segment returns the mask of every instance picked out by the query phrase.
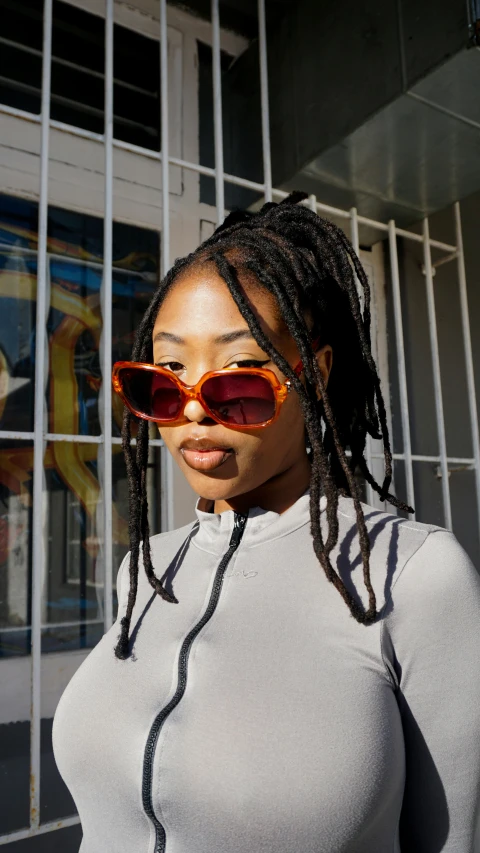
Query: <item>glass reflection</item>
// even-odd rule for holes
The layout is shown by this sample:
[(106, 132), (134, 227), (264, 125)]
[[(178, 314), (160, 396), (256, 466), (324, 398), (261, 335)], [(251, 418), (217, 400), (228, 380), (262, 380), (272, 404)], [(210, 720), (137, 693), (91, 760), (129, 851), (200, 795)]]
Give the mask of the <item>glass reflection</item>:
[(42, 635), (42, 652), (57, 651), (92, 647), (103, 634), (103, 578), (101, 493), (98, 478), (98, 445), (56, 441), (49, 444), (45, 458), (45, 475), (48, 499), (47, 552), (47, 572), (45, 584)]
[(31, 536), (32, 516), (31, 473), (33, 465), (33, 442), (25, 442), (1, 441), (0, 446), (0, 657), (29, 654), (30, 640), (31, 574)]
[[(119, 567), (129, 548), (128, 529), (128, 482), (122, 448), (118, 445), (113, 448), (112, 470), (113, 488), (113, 516), (114, 520), (113, 543), (113, 594), (114, 602), (113, 611), (115, 615), (117, 608), (116, 587), (116, 579)], [(149, 448), (149, 457), (147, 475), (147, 489), (150, 531), (152, 535), (161, 532), (161, 448), (157, 446)], [(158, 439), (158, 433), (152, 425), (150, 433), (151, 438)]]
[[(42, 628), (42, 652), (46, 653), (93, 647), (103, 634), (103, 597), (104, 575), (102, 531), (103, 499), (98, 478), (98, 444), (52, 441), (47, 447), (44, 459), (47, 503), (47, 531), (46, 574), (43, 595)], [(33, 443), (1, 442), (0, 451), (0, 658), (29, 654), (30, 648), (31, 579), (31, 551)], [(128, 549), (128, 486), (122, 449), (119, 444), (112, 447), (113, 495), (112, 515), (114, 610), (117, 571)], [(147, 481), (151, 534), (161, 530), (161, 448), (150, 447)]]
[[(103, 445), (56, 440), (49, 443), (45, 455), (45, 485), (48, 505), (46, 574), (42, 620), (42, 652), (91, 648), (103, 634), (103, 498), (100, 475)], [(48, 277), (50, 308), (47, 323), (49, 346), (47, 395), (49, 432), (56, 434), (100, 435), (99, 398), (102, 381), (100, 361), (103, 224), (101, 219), (50, 207), (48, 227)], [(33, 431), (37, 224), (38, 209), (36, 203), (0, 194), (0, 430)], [(31, 536), (33, 449), (31, 441), (17, 440), (0, 443), (0, 656), (27, 655), (30, 648)], [(113, 360), (130, 358), (134, 332), (158, 282), (159, 234), (114, 222), (113, 239)], [(128, 491), (120, 444), (113, 444), (113, 577), (128, 547)], [(123, 408), (118, 396), (112, 395), (113, 435), (120, 436)], [(159, 451), (153, 451), (151, 477), (158, 481)], [(152, 532), (159, 530), (159, 487), (158, 483), (158, 510), (153, 508)], [(155, 507), (156, 494), (150, 502)]]
[(37, 206), (31, 202), (0, 195), (0, 428), (6, 430), (33, 431), (33, 395), (37, 271), (36, 252)]
[[(47, 393), (50, 433), (94, 436), (100, 434), (99, 397), (102, 381), (100, 365), (100, 341), (102, 328), (101, 299), (103, 240), (103, 222), (98, 218), (50, 207), (48, 226), (48, 277), (50, 306), (47, 323), (49, 346), (49, 363)], [(36, 274), (37, 270), (37, 204), (0, 194), (0, 430), (33, 431)], [(159, 234), (155, 232), (114, 222), (112, 279), (113, 301), (113, 360), (130, 358), (134, 332), (157, 285), (159, 257)], [(115, 395), (113, 402), (114, 434), (120, 435), (122, 405)]]

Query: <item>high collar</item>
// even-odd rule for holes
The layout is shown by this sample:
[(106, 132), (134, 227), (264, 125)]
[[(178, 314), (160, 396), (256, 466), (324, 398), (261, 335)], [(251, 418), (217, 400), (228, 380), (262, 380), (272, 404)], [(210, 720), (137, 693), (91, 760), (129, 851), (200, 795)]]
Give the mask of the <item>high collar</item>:
[[(247, 522), (242, 541), (242, 548), (250, 548), (281, 537), (310, 522), (310, 491), (308, 487), (304, 492), (290, 508), (281, 514), (258, 506), (252, 507), (248, 510)], [(195, 510), (198, 521), (198, 527), (193, 540), (197, 546), (204, 550), (217, 554), (222, 553), (228, 548), (228, 544), (234, 525), (234, 510), (229, 510), (219, 513), (207, 512), (199, 509), (200, 498), (197, 499)], [(326, 496), (322, 495), (320, 499), (320, 511), (324, 512), (326, 505)]]

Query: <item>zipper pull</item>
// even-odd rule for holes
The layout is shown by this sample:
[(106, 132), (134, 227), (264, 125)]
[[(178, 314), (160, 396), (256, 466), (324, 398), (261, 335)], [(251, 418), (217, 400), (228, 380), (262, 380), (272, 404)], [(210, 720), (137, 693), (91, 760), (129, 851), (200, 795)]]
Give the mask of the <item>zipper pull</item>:
[(234, 525), (232, 533), (229, 544), (229, 548), (233, 549), (237, 548), (243, 535), (247, 519), (247, 516), (241, 515), (237, 513), (234, 513)]

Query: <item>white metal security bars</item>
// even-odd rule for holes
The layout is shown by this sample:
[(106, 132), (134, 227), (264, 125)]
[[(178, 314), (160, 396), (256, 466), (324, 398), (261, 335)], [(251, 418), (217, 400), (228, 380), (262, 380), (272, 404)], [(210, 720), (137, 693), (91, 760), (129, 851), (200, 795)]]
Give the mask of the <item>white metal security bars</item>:
[[(270, 158), (267, 67), (264, 0), (258, 0), (262, 135), (265, 180), (262, 184), (224, 173), (221, 104), (219, 0), (212, 0), (213, 77), (215, 138), (215, 170), (168, 155), (167, 0), (159, 0), (161, 79), (162, 142), (161, 154), (113, 139), (112, 67), (113, 45), (113, 0), (105, 0), (105, 133), (98, 135), (49, 119), (52, 6), (52, 0), (45, 0), (43, 50), (42, 109), (40, 117), (0, 105), (0, 110), (42, 125), (40, 183), (35, 388), (34, 432), (0, 431), (0, 439), (34, 440), (34, 494), (32, 632), (31, 791), (29, 828), (0, 837), (1, 845), (79, 823), (77, 816), (46, 824), (39, 823), (41, 611), (41, 588), (45, 565), (43, 546), (43, 455), (46, 440), (92, 442), (103, 446), (103, 465), (105, 585), (105, 628), (111, 624), (111, 589), (112, 584), (111, 519), (111, 445), (120, 441), (111, 435), (111, 396), (109, 378), (111, 366), (112, 168), (113, 147), (120, 147), (161, 162), (162, 175), (162, 273), (169, 269), (169, 164), (216, 178), (216, 201), (218, 222), (224, 217), (224, 181), (261, 192), (267, 200), (285, 197), (286, 192), (272, 189)], [(356, 210), (345, 211), (320, 203), (312, 195), (308, 203), (318, 212), (350, 221), (352, 242), (358, 250), (358, 225), (363, 224), (388, 235), (392, 278), (397, 351), (398, 355), (404, 450), (393, 457), (405, 462), (408, 502), (414, 504), (412, 462), (417, 461), (440, 462), (446, 526), (451, 526), (448, 472), (448, 463), (460, 463), (474, 467), (480, 523), (480, 451), (459, 204), (455, 206), (456, 246), (430, 239), (427, 222), (421, 235), (396, 227), (395, 222), (380, 223), (358, 215)], [(63, 435), (46, 433), (44, 427), (44, 391), (47, 372), (46, 355), (46, 315), (48, 304), (47, 212), (48, 208), (48, 148), (50, 127), (103, 142), (105, 147), (105, 219), (102, 306), (103, 316), (102, 363), (104, 382), (102, 398), (103, 434), (99, 436)], [(437, 264), (457, 259), (474, 458), (470, 459), (447, 457), (445, 441), (440, 439), (440, 456), (412, 455), (411, 448), (400, 294), (400, 282), (396, 246), (397, 236), (423, 243), (429, 311), (429, 327), (435, 379), (436, 412), (439, 435), (444, 435), (443, 415), (432, 281), (431, 248), (440, 249), (446, 255)], [(163, 493), (169, 500), (162, 520), (165, 528), (172, 524), (171, 469), (164, 463)], [(367, 446), (368, 458), (383, 458)]]
[(111, 627), (113, 619), (112, 582), (112, 432), (111, 410), (112, 404), (112, 388), (110, 380), (112, 369), (112, 242), (113, 222), (112, 218), (113, 196), (112, 142), (113, 138), (113, 0), (106, 0), (105, 41), (104, 110), (104, 145), (105, 179), (103, 267), (102, 298), (102, 386), (101, 390), (103, 403), (100, 407), (103, 438), (103, 491), (104, 533), (103, 538), (104, 570), (104, 609), (105, 631)]
[(47, 277), (48, 176), (50, 95), (52, 26), (52, 0), (45, 0), (44, 7), (43, 59), (42, 76), (42, 102), (39, 211), (38, 238), (35, 373), (34, 430), (33, 507), (32, 590), (31, 613), (31, 708), (30, 733), (30, 828), (36, 831), (40, 824), (40, 784), (41, 666), (41, 632), (42, 588), (45, 566), (44, 540), (43, 536), (44, 522), (44, 468), (43, 461), (45, 444), (44, 433), (46, 366)]
[[(170, 267), (170, 228), (169, 205), (169, 150), (168, 79), (168, 41), (166, 0), (160, 0), (160, 65), (161, 87), (161, 155), (162, 183), (162, 212), (161, 235), (161, 263), (162, 275), (165, 276)], [(173, 493), (172, 489), (173, 477), (173, 459), (163, 446), (161, 452), (161, 522), (163, 530), (170, 530), (173, 526)]]

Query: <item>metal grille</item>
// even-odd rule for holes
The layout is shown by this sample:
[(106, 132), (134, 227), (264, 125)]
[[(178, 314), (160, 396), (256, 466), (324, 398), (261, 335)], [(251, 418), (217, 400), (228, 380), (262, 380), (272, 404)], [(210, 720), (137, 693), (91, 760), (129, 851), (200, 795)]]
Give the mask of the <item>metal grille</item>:
[[(33, 571), (31, 633), (30, 827), (0, 837), (0, 846), (79, 823), (77, 815), (46, 824), (40, 823), (40, 761), (42, 585), (46, 569), (43, 543), (45, 514), (44, 497), (44, 454), (47, 441), (95, 443), (101, 447), (101, 479), (103, 492), (104, 594), (104, 630), (112, 625), (112, 444), (121, 441), (112, 437), (111, 393), (112, 309), (112, 218), (113, 198), (112, 153), (115, 146), (158, 161), (162, 179), (161, 263), (163, 275), (170, 267), (169, 165), (215, 178), (216, 191), (216, 219), (219, 224), (225, 216), (224, 191), (225, 182), (257, 191), (268, 201), (285, 197), (285, 192), (272, 188), (270, 152), (267, 60), (264, 0), (258, 0), (261, 110), (264, 179), (262, 184), (224, 173), (223, 156), (219, 0), (211, 0), (213, 68), (215, 169), (169, 155), (169, 119), (167, 15), (167, 0), (159, 0), (161, 105), (161, 153), (141, 148), (113, 139), (113, 0), (105, 0), (105, 126), (103, 137), (50, 120), (50, 79), (52, 36), (52, 0), (44, 0), (42, 96), (41, 116), (37, 116), (7, 107), (0, 107), (0, 111), (41, 124), (41, 148), (39, 205), (34, 432), (2, 431), (0, 439), (33, 440), (34, 452), (33, 492)], [(452, 518), (448, 471), (449, 464), (461, 464), (474, 468), (479, 524), (480, 520), (480, 450), (460, 211), (458, 202), (454, 208), (456, 239), (455, 245), (430, 239), (428, 219), (424, 221), (422, 235), (397, 227), (393, 220), (383, 223), (360, 216), (355, 209), (342, 210), (323, 204), (312, 195), (307, 202), (318, 213), (344, 221), (355, 248), (359, 253), (359, 226), (364, 225), (377, 231), (379, 239), (388, 237), (396, 342), (404, 451), (393, 456), (404, 463), (406, 478), (406, 501), (414, 506), (413, 462), (419, 461), (440, 463), (445, 526), (451, 530)], [(45, 394), (47, 371), (46, 321), (49, 304), (49, 263), (47, 251), (47, 228), (50, 130), (53, 126), (73, 134), (103, 141), (105, 174), (103, 277), (101, 298), (102, 320), (101, 361), (103, 378), (101, 404), (102, 435), (97, 436), (53, 434), (45, 431)], [(400, 295), (401, 288), (397, 249), (397, 237), (422, 243), (429, 324), (428, 329), (433, 368), (439, 455), (414, 455), (411, 450), (409, 404)], [(431, 251), (435, 248), (444, 254), (435, 266), (455, 261), (457, 266), (473, 452), (473, 458), (454, 458), (447, 455), (436, 321)], [(162, 457), (163, 494), (167, 497), (163, 509), (163, 529), (170, 529), (173, 524), (172, 463), (168, 454)], [(367, 464), (383, 459), (383, 453), (370, 440), (367, 449)], [(368, 486), (366, 499), (373, 505), (377, 497)]]

